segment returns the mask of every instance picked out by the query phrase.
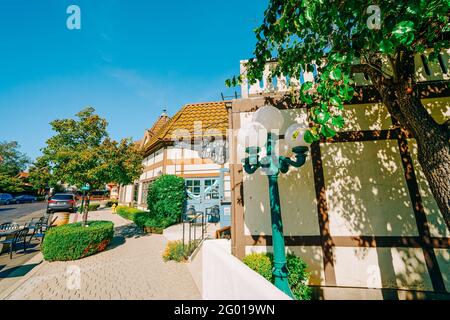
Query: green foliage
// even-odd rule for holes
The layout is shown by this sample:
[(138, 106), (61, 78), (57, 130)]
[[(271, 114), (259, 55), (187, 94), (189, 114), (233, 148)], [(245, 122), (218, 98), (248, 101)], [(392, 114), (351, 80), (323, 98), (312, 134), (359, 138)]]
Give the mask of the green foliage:
[(4, 141), (0, 143), (0, 174), (4, 174), (8, 176), (15, 176), (25, 169), (30, 160), (27, 156), (19, 151), (20, 145), (15, 141), (8, 142)]
[(57, 183), (57, 181), (52, 181), (51, 169), (44, 160), (43, 158), (39, 158), (31, 165), (29, 172), (29, 180), (33, 187), (33, 189), (42, 191), (49, 187), (55, 186)]
[(179, 221), (183, 212), (186, 199), (185, 183), (183, 178), (172, 175), (162, 175), (153, 182), (149, 187), (147, 201), (151, 219), (149, 223), (156, 227), (156, 226), (165, 228)]
[(197, 246), (197, 241), (191, 241), (191, 243), (189, 244), (185, 244), (183, 247), (183, 242), (180, 240), (176, 241), (172, 241), (168, 242), (168, 243), (163, 254), (163, 258), (165, 262), (172, 260), (178, 262), (185, 262), (194, 251)]
[(273, 283), (273, 273), (272, 275), (273, 263), (271, 258), (268, 254), (256, 253), (251, 253), (253, 254), (248, 255), (243, 259), (243, 263), (245, 264), (253, 270), (260, 274), (262, 276), (269, 281)]
[(118, 206), (116, 209), (117, 214), (124, 218), (132, 221), (139, 227), (144, 227), (145, 223), (150, 217), (149, 213), (138, 209), (124, 206)]
[(42, 252), (45, 260), (50, 261), (64, 261), (77, 260), (94, 254), (103, 251), (112, 240), (114, 233), (114, 224), (109, 221), (88, 221), (86, 227), (83, 227), (81, 223), (70, 224), (52, 228), (48, 230), (44, 239), (42, 247)]
[(142, 156), (136, 145), (129, 139), (124, 139), (120, 142), (113, 141), (109, 137), (107, 131), (107, 121), (95, 114), (95, 108), (87, 108), (76, 115), (77, 119), (64, 119), (51, 122), (52, 129), (57, 133), (47, 141), (47, 145), (43, 150), (43, 156), (37, 160), (36, 168), (45, 168), (45, 172), (49, 171), (54, 181), (61, 181), (79, 187), (89, 183), (92, 190), (100, 188), (106, 183), (128, 184), (138, 178), (142, 169)]
[[(247, 78), (250, 84), (263, 78), (263, 71), (268, 60), (276, 59), (278, 63), (273, 69), (270, 77), (286, 75), (299, 79), (300, 72), (314, 70), (312, 63), (316, 63), (318, 74), (316, 81), (303, 83), (299, 92), (292, 90), (290, 94), (293, 102), (308, 106), (311, 125), (308, 135), (304, 138), (309, 142), (319, 141), (320, 137), (330, 138), (336, 134), (336, 129), (344, 126), (343, 112), (344, 104), (352, 99), (355, 93), (354, 84), (351, 78), (353, 64), (357, 61), (361, 63), (361, 71), (366, 73), (381, 95), (397, 90), (403, 90), (415, 83), (414, 70), (408, 66), (416, 53), (422, 53), (429, 48), (430, 59), (436, 59), (442, 48), (448, 48), (450, 43), (443, 33), (450, 31), (450, 0), (424, 0), (402, 1), (383, 0), (377, 1), (325, 1), (319, 0), (289, 1), (270, 0), (262, 23), (255, 31), (257, 41), (254, 52), (254, 58), (247, 63)], [(371, 5), (377, 5), (381, 11), (379, 28), (374, 27), (374, 11), (368, 10)], [(401, 115), (403, 111), (394, 106), (389, 110), (398, 110), (393, 115), (404, 125), (408, 125)], [(226, 85), (235, 86), (243, 80), (241, 76), (226, 80)], [(391, 72), (381, 67), (382, 58), (391, 65)]]
[(292, 254), (287, 254), (287, 267), (289, 271), (289, 275), (288, 280), (289, 284), (294, 295), (298, 300), (311, 300), (311, 289), (308, 285), (310, 274), (306, 272), (307, 266), (305, 262), (301, 258), (296, 256)]
[[(296, 299), (301, 300), (311, 300), (311, 289), (308, 284), (310, 274), (306, 272), (307, 264), (300, 258), (292, 254), (287, 254), (287, 266), (289, 273), (288, 281), (291, 289)], [(243, 261), (248, 267), (257, 272), (270, 282), (274, 283), (274, 278), (272, 273), (273, 265), (273, 254), (269, 253), (252, 253), (244, 258)]]
[(24, 190), (22, 182), (19, 178), (12, 176), (7, 175), (6, 173), (1, 173), (0, 171), (0, 193), (14, 193), (23, 192)]
[[(90, 203), (88, 207), (88, 211), (90, 212), (93, 211), (97, 211), (100, 206), (100, 203)], [(78, 212), (82, 212), (82, 210), (81, 205), (78, 209)]]
[(23, 183), (17, 176), (21, 171), (25, 170), (26, 166), (29, 162), (28, 157), (19, 151), (19, 145), (16, 141), (9, 142), (0, 142), (0, 192), (15, 193), (24, 191)]

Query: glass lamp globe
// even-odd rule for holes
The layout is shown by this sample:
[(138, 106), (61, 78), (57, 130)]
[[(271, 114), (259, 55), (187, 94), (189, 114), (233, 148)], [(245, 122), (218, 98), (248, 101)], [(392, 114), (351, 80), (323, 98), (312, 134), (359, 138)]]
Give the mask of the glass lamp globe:
[(274, 151), (275, 151), (277, 155), (283, 156), (287, 156), (289, 157), (293, 155), (292, 149), (293, 148), (289, 146), (284, 139), (280, 139), (276, 141)]
[(239, 129), (238, 136), (238, 147), (244, 150), (249, 147), (258, 147), (262, 148), (266, 144), (267, 140), (267, 130), (261, 123), (255, 122), (251, 122), (246, 124)]
[(287, 129), (285, 133), (285, 142), (292, 148), (298, 147), (300, 146), (309, 147), (310, 143), (306, 142), (304, 138), (305, 134), (308, 129), (309, 128), (305, 125), (304, 125), (296, 123), (287, 128)]
[(284, 121), (282, 114), (278, 109), (272, 106), (267, 105), (260, 108), (254, 113), (253, 117), (253, 121), (262, 124), (268, 131), (279, 130), (282, 128)]

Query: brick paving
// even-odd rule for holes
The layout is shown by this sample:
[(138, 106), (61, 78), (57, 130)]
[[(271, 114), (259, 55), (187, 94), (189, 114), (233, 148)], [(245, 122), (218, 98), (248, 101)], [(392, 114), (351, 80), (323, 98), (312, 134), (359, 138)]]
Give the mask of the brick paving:
[(116, 233), (113, 241), (106, 251), (77, 261), (61, 262), (43, 262), (29, 278), (9, 295), (6, 299), (42, 299), (46, 300), (63, 299), (201, 299), (200, 294), (189, 272), (186, 263), (164, 262), (161, 256), (167, 242), (166, 238), (161, 235), (142, 235), (129, 221), (107, 211), (100, 211), (90, 214), (89, 220), (109, 220), (115, 223)]

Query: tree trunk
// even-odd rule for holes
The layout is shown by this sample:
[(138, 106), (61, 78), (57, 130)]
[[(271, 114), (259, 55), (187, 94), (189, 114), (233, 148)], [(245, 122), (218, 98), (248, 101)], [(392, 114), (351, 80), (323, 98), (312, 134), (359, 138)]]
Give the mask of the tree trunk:
[(412, 133), (417, 142), (418, 148), (418, 160), (427, 179), (430, 189), (443, 216), (446, 224), (450, 231), (450, 133), (446, 124), (438, 124), (431, 116), (424, 107), (420, 99), (420, 95), (417, 85), (414, 84), (414, 71), (415, 73), (413, 53), (402, 54), (402, 60), (395, 66), (398, 76), (394, 81), (388, 81), (379, 75), (370, 74), (372, 81), (379, 92), (385, 105), (394, 119), (398, 121), (401, 126)]
[(87, 198), (85, 202), (83, 213), (82, 225), (85, 227), (88, 219), (88, 215), (90, 202), (90, 198), (91, 194), (89, 193), (88, 193)]
[(418, 148), (418, 160), (421, 166), (439, 208), (450, 231), (450, 147), (448, 130), (446, 126), (440, 125), (431, 117), (422, 104), (421, 100), (417, 96), (408, 94), (403, 90), (398, 91), (399, 102), (399, 106), (407, 123), (400, 123), (412, 133), (417, 142)]

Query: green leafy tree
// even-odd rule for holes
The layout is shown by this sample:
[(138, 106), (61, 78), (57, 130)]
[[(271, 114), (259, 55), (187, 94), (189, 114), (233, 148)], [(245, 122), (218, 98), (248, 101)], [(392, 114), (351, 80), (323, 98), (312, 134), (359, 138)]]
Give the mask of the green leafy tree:
[[(345, 120), (342, 115), (343, 105), (355, 96), (355, 85), (351, 79), (352, 72), (362, 72), (367, 75), (396, 123), (413, 134), (418, 144), (418, 158), (434, 196), (447, 224), (450, 229), (450, 137), (449, 122), (437, 123), (424, 108), (415, 76), (414, 58), (416, 54), (429, 53), (429, 60), (437, 59), (442, 48), (449, 48), (450, 0), (414, 0), (404, 1), (380, 0), (376, 1), (270, 0), (263, 22), (255, 31), (257, 42), (253, 58), (247, 64), (247, 78), (251, 84), (263, 77), (264, 66), (268, 60), (276, 59), (277, 63), (272, 72), (272, 76), (286, 75), (297, 76), (302, 70), (312, 72), (316, 61), (318, 76), (316, 81), (303, 83), (300, 89), (290, 94), (292, 100), (308, 106), (311, 123), (306, 138), (311, 142), (319, 140), (321, 136), (330, 137), (336, 135), (336, 129), (344, 126)], [(236, 85), (242, 80), (240, 76), (226, 81), (226, 85)]]
[(24, 154), (19, 151), (19, 144), (14, 141), (9, 142), (3, 141), (5, 142), (0, 142), (0, 192), (5, 192), (12, 193), (21, 192), (24, 190), (23, 188), (22, 181), (16, 176), (21, 172), (26, 169), (27, 164), (30, 162), (29, 158)]
[[(103, 188), (106, 183), (129, 184), (139, 177), (142, 170), (142, 156), (136, 145), (129, 138), (118, 142), (111, 140), (107, 132), (107, 121), (96, 114), (94, 108), (89, 107), (76, 114), (77, 119), (64, 119), (51, 122), (52, 129), (57, 133), (47, 141), (47, 146), (42, 150), (43, 156), (37, 160), (45, 170), (49, 170), (51, 177), (47, 180), (46, 173), (39, 177), (44, 177), (42, 181), (56, 181), (68, 184), (79, 188), (89, 183), (91, 190)], [(87, 221), (87, 213), (85, 209), (83, 220)]]

